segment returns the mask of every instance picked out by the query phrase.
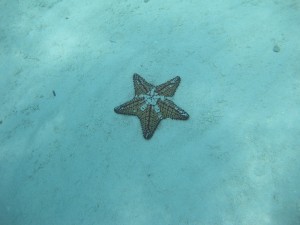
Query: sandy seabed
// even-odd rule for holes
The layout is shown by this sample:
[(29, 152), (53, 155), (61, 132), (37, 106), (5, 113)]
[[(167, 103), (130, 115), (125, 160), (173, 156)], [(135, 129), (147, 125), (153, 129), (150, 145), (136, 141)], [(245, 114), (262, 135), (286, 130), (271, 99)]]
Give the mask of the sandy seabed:
[[(300, 223), (300, 59), (300, 3), (294, 0), (279, 1), (271, 0), (218, 0), (214, 1), (194, 0), (129, 0), (93, 1), (59, 0), (14, 1), (2, 0), (0, 6), (0, 224), (7, 225), (243, 225), (295, 225)], [(150, 141), (143, 138), (139, 121), (136, 117), (124, 116), (114, 113), (113, 108), (134, 97), (132, 78), (133, 73), (139, 73), (148, 81), (154, 84), (160, 84), (178, 75), (182, 80), (173, 100), (190, 114), (188, 121), (163, 120)]]

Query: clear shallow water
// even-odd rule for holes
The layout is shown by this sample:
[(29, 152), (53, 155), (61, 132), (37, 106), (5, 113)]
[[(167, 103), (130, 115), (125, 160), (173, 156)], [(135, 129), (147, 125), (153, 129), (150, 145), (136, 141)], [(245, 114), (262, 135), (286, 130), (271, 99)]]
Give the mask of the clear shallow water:
[[(299, 220), (299, 137), (300, 131), (299, 122), (299, 7), (297, 1), (217, 1), (210, 3), (203, 1), (162, 1), (93, 1), (88, 3), (75, 1), (44, 1), (0, 2), (0, 101), (1, 105), (0, 112), (0, 224), (65, 224), (173, 224), (205, 225), (222, 224), (297, 224)], [(173, 100), (191, 115), (188, 121), (163, 120), (150, 142), (143, 139), (138, 118), (116, 115), (113, 108), (134, 96), (132, 76), (135, 72), (142, 74), (145, 79), (154, 84), (160, 84), (179, 74), (182, 80)]]

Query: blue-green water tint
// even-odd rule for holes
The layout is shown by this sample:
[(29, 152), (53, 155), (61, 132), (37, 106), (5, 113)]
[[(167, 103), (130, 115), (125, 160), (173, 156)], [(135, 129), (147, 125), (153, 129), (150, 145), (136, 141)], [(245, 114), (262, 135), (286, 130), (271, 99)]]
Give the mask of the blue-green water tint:
[[(130, 225), (213, 225), (217, 224), (232, 225), (264, 224), (269, 225), (294, 225), (300, 222), (299, 204), (300, 112), (299, 100), (300, 82), (299, 50), (300, 42), (300, 10), (298, 2), (292, 0), (282, 1), (178, 1), (137, 0), (127, 1), (25, 1), (0, 1), (0, 215), (0, 224), (7, 225), (70, 225), (115, 224)], [(179, 74), (182, 80), (173, 100), (190, 114), (190, 119), (186, 121), (165, 120), (160, 124), (151, 141), (144, 140), (138, 119), (134, 117), (119, 116), (113, 112), (113, 108), (134, 96), (132, 77), (134, 72), (142, 74), (150, 83), (159, 84)]]

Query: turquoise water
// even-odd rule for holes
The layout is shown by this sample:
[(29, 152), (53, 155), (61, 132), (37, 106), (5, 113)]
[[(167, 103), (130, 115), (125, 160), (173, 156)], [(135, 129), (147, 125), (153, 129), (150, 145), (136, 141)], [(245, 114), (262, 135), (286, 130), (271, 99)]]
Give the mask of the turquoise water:
[[(255, 224), (274, 225), (300, 225), (300, 165), (298, 161), (300, 157), (300, 63), (300, 3), (294, 0), (280, 1), (265, 0), (241, 1), (158, 0), (64, 1), (60, 0), (16, 1), (1, 0), (0, 5), (0, 220), (0, 225), (217, 225), (251, 225)], [(166, 119), (160, 123), (153, 137), (149, 141), (143, 138), (139, 120), (135, 117), (116, 114), (113, 108), (135, 97), (132, 76), (135, 72), (140, 74), (151, 84), (158, 85), (177, 76), (181, 76), (181, 82), (172, 100), (186, 111), (191, 117), (185, 121)]]

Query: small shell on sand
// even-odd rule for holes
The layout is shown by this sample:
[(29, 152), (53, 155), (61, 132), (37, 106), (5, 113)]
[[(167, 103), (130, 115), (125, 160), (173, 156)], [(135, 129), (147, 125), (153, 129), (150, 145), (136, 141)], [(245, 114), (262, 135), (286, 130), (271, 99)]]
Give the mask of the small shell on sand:
[(276, 43), (273, 48), (273, 52), (280, 52), (280, 48)]

